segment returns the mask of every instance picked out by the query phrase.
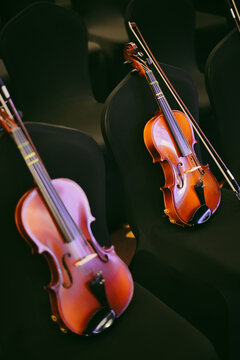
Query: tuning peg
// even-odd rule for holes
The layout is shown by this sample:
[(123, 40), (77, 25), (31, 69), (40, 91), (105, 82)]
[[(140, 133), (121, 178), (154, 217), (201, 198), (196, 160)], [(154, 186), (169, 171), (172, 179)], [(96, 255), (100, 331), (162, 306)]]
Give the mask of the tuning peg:
[(146, 59), (148, 64), (151, 65), (152, 63), (152, 59), (150, 58), (148, 58)]
[(140, 72), (140, 69), (134, 69), (129, 73), (134, 74)]
[(128, 60), (123, 63), (124, 65), (129, 64), (133, 63), (131, 62), (133, 61)]

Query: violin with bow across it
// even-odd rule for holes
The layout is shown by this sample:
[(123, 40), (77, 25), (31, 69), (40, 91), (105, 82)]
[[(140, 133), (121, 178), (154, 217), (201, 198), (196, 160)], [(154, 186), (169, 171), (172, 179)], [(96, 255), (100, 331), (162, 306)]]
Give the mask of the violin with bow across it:
[[(206, 149), (212, 158), (222, 174), (225, 180), (238, 199), (240, 201), (240, 187), (236, 179), (230, 170), (226, 165), (209, 140), (194, 118), (189, 110), (169, 80), (161, 67), (152, 53), (146, 42), (143, 37), (136, 23), (128, 21), (128, 24), (131, 31), (145, 53), (148, 57), (147, 59), (149, 63), (151, 63), (157, 72), (161, 79), (165, 84), (181, 110), (185, 115), (188, 119), (192, 127)], [(238, 17), (240, 21), (240, 18), (238, 13)], [(127, 64), (130, 61), (126, 61)], [(232, 1), (235, 4), (233, 0)]]
[(33, 177), (36, 187), (22, 196), (17, 205), (15, 213), (15, 219), (18, 230), (35, 252), (44, 254), (51, 270), (51, 282), (48, 287), (52, 312), (52, 319), (57, 322), (64, 333), (68, 330), (77, 334), (86, 335), (98, 334), (108, 328), (124, 311), (130, 303), (133, 293), (133, 281), (128, 267), (116, 254), (113, 247), (101, 247), (93, 236), (91, 229), (91, 222), (96, 219), (92, 216), (86, 195), (80, 186), (72, 180), (62, 178), (51, 180), (26, 130), (5, 86), (2, 83), (0, 98), (1, 105), (0, 110), (0, 123), (11, 136), (16, 144), (27, 166)]
[(184, 113), (171, 109), (152, 71), (139, 55), (137, 46), (133, 43), (129, 43), (125, 46), (124, 53), (125, 60), (130, 62), (133, 67), (138, 70), (140, 76), (145, 76), (158, 105), (158, 110), (154, 117), (149, 120), (145, 126), (143, 135), (145, 144), (153, 159), (153, 162), (160, 162), (165, 176), (165, 184), (162, 188), (165, 207), (164, 213), (168, 216), (170, 221), (179, 225), (190, 225), (201, 224), (207, 221), (218, 208), (220, 201), (220, 189), (217, 181), (210, 171), (208, 165), (201, 165), (194, 151), (194, 145), (196, 142), (192, 127)]

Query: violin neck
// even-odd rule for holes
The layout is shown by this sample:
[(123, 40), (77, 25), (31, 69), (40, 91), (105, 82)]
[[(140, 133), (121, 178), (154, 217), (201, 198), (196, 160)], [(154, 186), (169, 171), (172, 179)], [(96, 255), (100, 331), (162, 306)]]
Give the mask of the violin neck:
[(159, 84), (151, 70), (147, 68), (145, 75), (159, 107), (163, 114), (168, 126), (170, 131), (177, 146), (180, 156), (187, 156), (192, 152), (188, 143), (180, 128), (178, 123), (175, 118), (173, 113), (159, 85)]
[(65, 242), (70, 242), (74, 239), (81, 234), (79, 229), (68, 212), (51, 182), (51, 179), (40, 159), (35, 152), (32, 147), (21, 128), (18, 125), (11, 133), (12, 136), (23, 158), (31, 173), (39, 191), (43, 198), (58, 228), (62, 234)]

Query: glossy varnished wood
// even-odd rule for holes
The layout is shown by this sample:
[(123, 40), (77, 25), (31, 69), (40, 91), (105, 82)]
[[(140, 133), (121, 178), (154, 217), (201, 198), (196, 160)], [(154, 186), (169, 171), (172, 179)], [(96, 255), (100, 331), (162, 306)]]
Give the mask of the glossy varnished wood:
[[(93, 220), (87, 198), (83, 190), (74, 182), (68, 179), (56, 179), (51, 181), (77, 226), (82, 230), (83, 236), (70, 242), (65, 242), (57, 228), (49, 212), (38, 191), (34, 189), (23, 196), (17, 206), (15, 216), (17, 225), (20, 232), (36, 252), (45, 254), (51, 271), (51, 282), (48, 287), (52, 311), (60, 326), (68, 329), (78, 334), (82, 334), (93, 314), (101, 308), (101, 304), (91, 291), (89, 287), (89, 283), (96, 273), (101, 272), (104, 279), (107, 298), (111, 309), (115, 312), (117, 317), (121, 315), (130, 302), (133, 294), (133, 283), (131, 275), (127, 266), (116, 254), (113, 247), (107, 248), (101, 248), (93, 236), (90, 225)], [(89, 248), (92, 255), (99, 254), (84, 264), (76, 266), (89, 252)], [(86, 246), (86, 239), (92, 246)]]
[[(194, 187), (200, 180), (203, 180), (205, 201), (210, 210), (214, 213), (218, 207), (221, 195), (217, 180), (210, 171), (208, 165), (201, 165), (197, 159), (194, 150), (194, 146), (195, 140), (191, 124), (183, 113), (179, 111), (173, 111), (174, 116), (180, 127), (192, 151), (190, 155), (183, 157), (180, 153), (176, 143), (169, 130), (163, 114), (160, 113), (149, 120), (144, 129), (144, 142), (153, 159), (153, 162), (159, 162), (162, 166), (165, 178), (165, 185), (161, 188), (164, 197), (165, 211), (171, 221), (181, 225), (188, 224), (194, 213), (200, 207), (200, 201)], [(205, 174), (201, 174), (198, 169), (191, 171), (194, 168), (200, 166)]]

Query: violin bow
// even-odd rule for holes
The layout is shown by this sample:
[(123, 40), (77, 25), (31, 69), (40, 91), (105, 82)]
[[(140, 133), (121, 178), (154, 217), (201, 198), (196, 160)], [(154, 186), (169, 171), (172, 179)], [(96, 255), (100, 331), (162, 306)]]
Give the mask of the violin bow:
[[(221, 158), (208, 139), (198, 124), (185, 104), (169, 80), (159, 64), (158, 63), (148, 46), (135, 22), (130, 22), (129, 20), (128, 24), (131, 31), (147, 55), (150, 61), (153, 65), (166, 85), (172, 95), (183, 112), (187, 117), (192, 125), (193, 128), (208, 151), (231, 188), (240, 201), (240, 187), (236, 180)], [(136, 30), (135, 32), (134, 27)], [(220, 162), (222, 165), (221, 167)]]
[[(232, 16), (238, 30), (240, 33), (240, 17), (238, 9), (236, 4), (234, 0), (227, 0), (227, 2), (230, 8), (230, 12)], [(233, 4), (233, 8), (232, 6)]]

